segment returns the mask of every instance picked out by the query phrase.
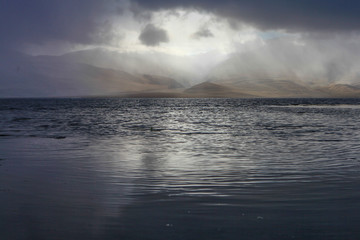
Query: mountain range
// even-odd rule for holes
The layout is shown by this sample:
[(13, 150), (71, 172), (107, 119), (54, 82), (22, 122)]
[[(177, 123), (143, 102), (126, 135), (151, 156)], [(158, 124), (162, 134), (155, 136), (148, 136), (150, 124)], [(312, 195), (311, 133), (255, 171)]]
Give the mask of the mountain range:
[(5, 64), (0, 65), (0, 97), (69, 97), (102, 96), (135, 97), (170, 97), (205, 98), (209, 97), (250, 98), (263, 98), (322, 97), (360, 97), (360, 82), (343, 83), (324, 79), (301, 79), (292, 71), (270, 71), (249, 57), (247, 64), (246, 56), (233, 56), (219, 63), (214, 61), (206, 73), (205, 68), (197, 58), (175, 57), (170, 55), (155, 53), (144, 54), (134, 53), (119, 53), (101, 49), (93, 49), (69, 53), (59, 56), (32, 56), (17, 52), (6, 54), (7, 58), (0, 61)]

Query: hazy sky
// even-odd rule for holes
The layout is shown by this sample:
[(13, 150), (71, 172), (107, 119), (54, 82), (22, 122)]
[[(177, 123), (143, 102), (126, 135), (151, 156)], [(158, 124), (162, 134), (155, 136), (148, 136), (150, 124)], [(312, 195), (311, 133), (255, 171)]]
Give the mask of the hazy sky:
[(239, 54), (254, 51), (261, 62), (270, 65), (289, 65), (288, 67), (299, 67), (301, 74), (330, 74), (329, 78), (343, 79), (346, 72), (353, 79), (359, 77), (360, 51), (360, 2), (353, 0), (230, 0), (182, 0), (139, 0), (135, 1), (121, 0), (9, 0), (0, 0), (0, 50), (17, 49), (34, 55), (45, 54), (57, 55), (72, 51), (97, 47), (102, 47), (121, 52), (135, 52), (139, 53), (158, 52), (180, 56), (190, 56), (207, 53), (207, 58), (218, 58), (219, 62), (234, 54)]

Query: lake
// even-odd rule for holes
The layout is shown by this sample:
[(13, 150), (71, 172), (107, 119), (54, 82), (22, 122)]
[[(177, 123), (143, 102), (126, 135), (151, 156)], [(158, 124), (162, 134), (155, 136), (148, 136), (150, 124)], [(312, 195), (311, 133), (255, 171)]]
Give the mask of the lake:
[(7, 240), (20, 239), (105, 239), (243, 239), (247, 240), (280, 239), (360, 239), (360, 99), (152, 99), (82, 98), (76, 99), (0, 99), (0, 225), (1, 239)]

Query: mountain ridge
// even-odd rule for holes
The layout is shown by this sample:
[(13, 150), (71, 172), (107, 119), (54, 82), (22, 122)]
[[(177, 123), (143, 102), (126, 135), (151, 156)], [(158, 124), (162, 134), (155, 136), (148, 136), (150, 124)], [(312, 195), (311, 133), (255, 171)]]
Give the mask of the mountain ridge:
[[(159, 97), (230, 98), (288, 98), (303, 97), (320, 98), (343, 97), (360, 97), (360, 83), (341, 83), (335, 82), (329, 83), (319, 81), (315, 82), (289, 78), (285, 76), (252, 78), (248, 76), (235, 75), (231, 77), (216, 77), (209, 75), (207, 80), (199, 83), (194, 82), (189, 86), (166, 74), (156, 74), (148, 72), (140, 66), (137, 72), (125, 71), (126, 66), (116, 68), (124, 59), (120, 60), (113, 67), (97, 66), (89, 63), (96, 60), (76, 59), (82, 54), (91, 56), (98, 51), (88, 52), (84, 50), (81, 54), (75, 53), (59, 56), (32, 56), (21, 53), (15, 53), (6, 59), (1, 59), (3, 63), (0, 67), (0, 97), (67, 97), (90, 96), (141, 97)], [(111, 57), (106, 61), (111, 62)], [(113, 54), (118, 57), (122, 55)]]

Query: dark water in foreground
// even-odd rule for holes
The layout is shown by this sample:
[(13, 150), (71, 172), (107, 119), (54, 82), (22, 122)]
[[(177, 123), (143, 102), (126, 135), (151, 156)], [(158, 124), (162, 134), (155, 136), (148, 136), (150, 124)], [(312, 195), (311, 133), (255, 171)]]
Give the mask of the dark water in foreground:
[(0, 239), (166, 239), (326, 239), (360, 239), (360, 100), (332, 99), (315, 100), (311, 99), (246, 100), (236, 99), (53, 99), (39, 100), (0, 100)]

